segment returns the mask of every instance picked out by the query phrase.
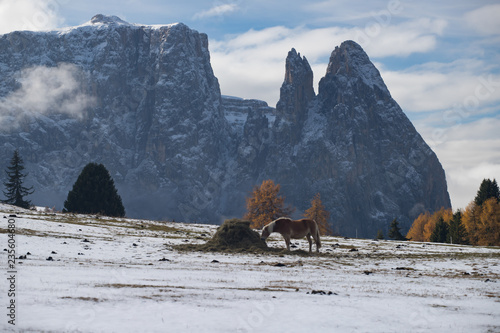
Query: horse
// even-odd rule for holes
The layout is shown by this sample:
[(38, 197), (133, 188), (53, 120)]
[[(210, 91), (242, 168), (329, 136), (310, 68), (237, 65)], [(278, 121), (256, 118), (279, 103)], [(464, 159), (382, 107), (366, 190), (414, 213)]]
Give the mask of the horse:
[(288, 251), (290, 251), (290, 238), (297, 239), (307, 237), (309, 244), (309, 253), (312, 253), (312, 244), (311, 235), (314, 240), (316, 245), (316, 252), (319, 252), (319, 248), (321, 247), (321, 243), (318, 225), (314, 220), (308, 219), (293, 220), (285, 217), (282, 217), (275, 220), (263, 227), (261, 235), (261, 239), (265, 241), (271, 233), (276, 232), (280, 233), (284, 238)]

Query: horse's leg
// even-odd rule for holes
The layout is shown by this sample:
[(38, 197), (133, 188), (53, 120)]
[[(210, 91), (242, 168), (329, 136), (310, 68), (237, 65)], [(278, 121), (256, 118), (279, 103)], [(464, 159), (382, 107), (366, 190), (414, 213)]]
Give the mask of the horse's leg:
[(313, 252), (312, 251), (312, 245), (311, 234), (310, 233), (306, 235), (308, 236), (306, 236), (309, 243), (309, 253)]
[(321, 240), (320, 235), (319, 228), (316, 228), (315, 240), (316, 246), (316, 252), (320, 253), (319, 252), (319, 248), (321, 247)]
[(283, 236), (285, 240), (286, 246), (288, 251), (290, 251), (290, 237), (288, 236), (283, 235)]

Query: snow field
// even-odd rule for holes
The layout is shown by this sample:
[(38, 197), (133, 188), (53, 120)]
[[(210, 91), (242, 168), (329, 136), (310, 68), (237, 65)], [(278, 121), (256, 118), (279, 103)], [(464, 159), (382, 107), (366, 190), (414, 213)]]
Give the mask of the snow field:
[[(21, 211), (16, 214), (16, 248), (18, 256), (32, 253), (17, 262), (16, 329), (21, 331), (80, 332), (303, 332), (312, 329), (321, 332), (500, 332), (500, 248), (491, 248), (407, 242), (379, 241), (323, 237), (322, 256), (305, 256), (292, 253), (259, 255), (246, 253), (228, 254), (179, 251), (173, 246), (186, 243), (204, 243), (214, 234), (217, 226), (159, 222), (77, 215), (49, 214)], [(7, 246), (6, 221), (0, 225), (0, 250)], [(7, 280), (3, 277), (0, 288), (4, 310), (6, 305)], [(285, 247), (280, 235), (270, 237), (269, 246)], [(0, 251), (0, 262), (7, 275), (7, 252)], [(8, 206), (0, 205), (0, 219), (13, 213)], [(12, 329), (3, 315), (0, 330), (7, 331)], [(294, 242), (301, 250), (308, 250), (306, 239)]]

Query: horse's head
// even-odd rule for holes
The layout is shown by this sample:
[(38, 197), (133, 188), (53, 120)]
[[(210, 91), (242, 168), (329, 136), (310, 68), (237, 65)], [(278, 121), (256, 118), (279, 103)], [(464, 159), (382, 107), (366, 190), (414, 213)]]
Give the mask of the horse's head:
[(261, 240), (265, 241), (269, 236), (272, 232), (273, 231), (273, 227), (272, 224), (267, 224), (269, 225), (264, 226), (262, 230), (261, 236)]

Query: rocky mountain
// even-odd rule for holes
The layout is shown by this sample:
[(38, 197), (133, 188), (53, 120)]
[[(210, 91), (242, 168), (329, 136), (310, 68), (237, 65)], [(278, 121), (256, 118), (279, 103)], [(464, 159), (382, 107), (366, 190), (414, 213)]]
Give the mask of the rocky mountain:
[(331, 214), (334, 225), (341, 234), (371, 237), (375, 235), (378, 229), (386, 230), (391, 220), (397, 217), (404, 229), (408, 228), (413, 219), (421, 213), (451, 206), (446, 183), (444, 171), (436, 156), (421, 137), (399, 106), (391, 96), (378, 71), (358, 44), (347, 40), (332, 52), (325, 76), (320, 80), (318, 96), (314, 96), (311, 71), (307, 61), (293, 50), (288, 54), (285, 78), (277, 108), (277, 115), (273, 130), (280, 137), (271, 148), (265, 169), (268, 175), (273, 175), (291, 201), (302, 209), (308, 208), (308, 201), (318, 192)]
[(39, 205), (55, 206), (59, 208), (84, 165), (92, 161), (103, 163), (109, 170), (123, 199), (128, 216), (216, 223), (229, 216), (241, 216), (245, 210), (245, 199), (252, 187), (269, 178), (281, 184), (283, 193), (299, 213), (307, 209), (311, 198), (318, 192), (331, 215), (334, 228), (345, 235), (373, 236), (378, 229), (384, 229), (396, 216), (405, 227), (421, 212), (450, 206), (444, 172), (436, 156), (425, 143), (390, 94), (378, 72), (360, 46), (352, 42), (345, 42), (333, 51), (325, 77), (321, 80), (317, 96), (313, 88), (313, 73), (306, 59), (293, 50), (288, 54), (280, 99), (275, 110), (262, 101), (221, 96), (218, 82), (211, 68), (207, 36), (180, 24), (161, 26), (145, 26), (130, 24), (116, 17), (97, 15), (84, 25), (50, 32), (14, 32), (0, 37), (0, 167), (4, 170), (14, 149), (18, 148), (25, 161), (29, 182), (37, 189), (31, 199)]

